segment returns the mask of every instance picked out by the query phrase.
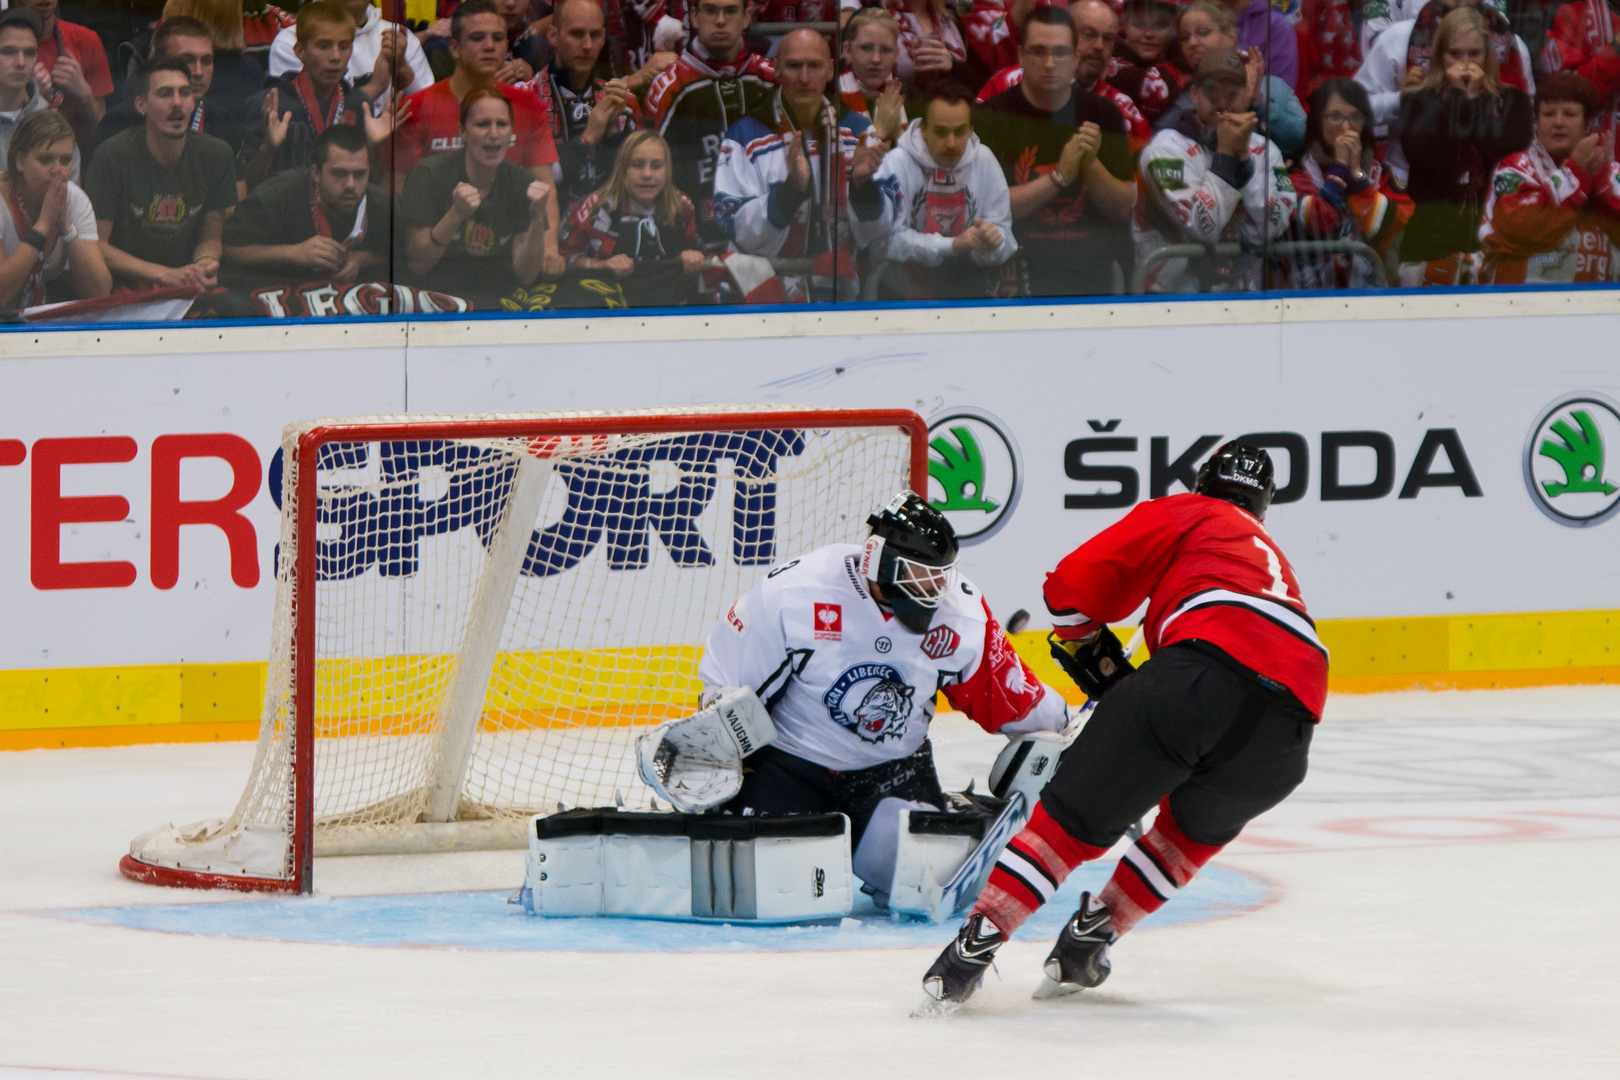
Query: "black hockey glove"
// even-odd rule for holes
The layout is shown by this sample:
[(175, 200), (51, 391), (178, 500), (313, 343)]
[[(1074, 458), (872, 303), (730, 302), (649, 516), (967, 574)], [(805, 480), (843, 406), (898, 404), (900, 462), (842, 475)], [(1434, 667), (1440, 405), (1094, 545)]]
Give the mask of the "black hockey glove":
[(1083, 640), (1073, 641), (1060, 640), (1055, 633), (1048, 635), (1052, 656), (1087, 697), (1094, 700), (1100, 699), (1112, 686), (1135, 670), (1125, 653), (1122, 643), (1108, 627), (1104, 626), (1098, 632)]

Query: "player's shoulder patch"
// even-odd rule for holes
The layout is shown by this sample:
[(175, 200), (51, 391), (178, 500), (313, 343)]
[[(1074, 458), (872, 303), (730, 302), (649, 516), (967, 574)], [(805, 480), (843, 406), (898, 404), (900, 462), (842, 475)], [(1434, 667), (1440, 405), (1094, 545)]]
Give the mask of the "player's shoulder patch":
[(1493, 192), (1496, 197), (1508, 196), (1518, 191), (1527, 178), (1516, 169), (1508, 167), (1498, 169), (1493, 180)]
[(1185, 163), (1182, 159), (1173, 157), (1155, 157), (1146, 162), (1148, 175), (1162, 191), (1174, 191), (1186, 189), (1187, 185), (1185, 178)]

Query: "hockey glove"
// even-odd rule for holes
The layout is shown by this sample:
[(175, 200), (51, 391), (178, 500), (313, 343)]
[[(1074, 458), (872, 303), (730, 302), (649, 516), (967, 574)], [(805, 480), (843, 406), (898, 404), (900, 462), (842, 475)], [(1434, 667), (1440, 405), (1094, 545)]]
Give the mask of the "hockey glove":
[(1116, 683), (1135, 670), (1126, 655), (1123, 647), (1117, 636), (1105, 625), (1090, 637), (1077, 641), (1063, 641), (1053, 632), (1048, 638), (1052, 656), (1089, 699), (1098, 700)]
[(712, 704), (690, 717), (666, 722), (637, 738), (637, 767), (644, 782), (678, 811), (700, 814), (733, 798), (742, 786), (741, 760), (775, 739), (776, 731), (767, 709), (748, 688), (726, 688)]

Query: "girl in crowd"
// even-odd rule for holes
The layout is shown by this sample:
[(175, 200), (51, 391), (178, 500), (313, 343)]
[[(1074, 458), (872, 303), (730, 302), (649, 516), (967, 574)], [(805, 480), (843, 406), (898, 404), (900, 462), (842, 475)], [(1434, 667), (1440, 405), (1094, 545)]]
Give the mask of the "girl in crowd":
[(906, 120), (900, 82), (894, 75), (900, 52), (900, 28), (894, 17), (882, 8), (866, 7), (857, 11), (844, 25), (842, 55), (848, 69), (839, 76), (838, 88), (844, 112), (864, 115), (872, 122), (874, 132), (892, 146)]
[[(1288, 160), (1295, 160), (1303, 148), (1305, 137), (1305, 116), (1298, 100), (1284, 80), (1265, 74), (1265, 61), (1257, 48), (1251, 48), (1244, 54), (1249, 68), (1251, 99), (1260, 118), (1258, 130), (1273, 142)], [(1235, 48), (1239, 45), (1237, 21), (1230, 8), (1217, 0), (1196, 0), (1182, 11), (1179, 23), (1179, 45), (1186, 71), (1191, 72), (1206, 51), (1216, 48)], [(1155, 130), (1174, 129), (1196, 139), (1198, 133), (1195, 107), (1189, 93), (1184, 91), (1154, 125)]]
[[(1294, 239), (1325, 241), (1345, 240), (1365, 243), (1382, 257), (1414, 211), (1409, 197), (1393, 188), (1374, 154), (1371, 105), (1365, 89), (1351, 78), (1325, 80), (1310, 97), (1305, 152), (1290, 176), (1299, 199), (1294, 225)], [(1296, 258), (1292, 269), (1295, 288), (1370, 287), (1382, 283), (1382, 275), (1374, 274), (1365, 260), (1343, 255), (1321, 255)]]
[(462, 100), (460, 131), (464, 151), (431, 156), (415, 167), (406, 178), (402, 201), (406, 243), (405, 263), (417, 286), (473, 300), (478, 308), (488, 307), (535, 282), (543, 270), (547, 207), (552, 188), (506, 157), (513, 133), (513, 111), (510, 101), (497, 87), (481, 87)]
[(1535, 138), (1528, 150), (1504, 157), (1496, 170), (1481, 229), (1482, 283), (1493, 284), (1608, 281), (1614, 278), (1613, 245), (1620, 236), (1620, 169), (1614, 162), (1613, 134), (1591, 130), (1600, 106), (1597, 90), (1586, 78), (1568, 71), (1551, 74), (1537, 85)]
[(1129, 96), (1150, 124), (1155, 122), (1181, 93), (1186, 77), (1170, 58), (1175, 44), (1178, 6), (1170, 0), (1126, 0), (1121, 19), (1120, 38), (1105, 76), (1108, 83)]
[(1476, 284), (1480, 221), (1492, 174), (1501, 158), (1530, 146), (1535, 116), (1526, 93), (1500, 83), (1496, 50), (1492, 48), (1487, 24), (1476, 8), (1458, 7), (1442, 18), (1434, 39), (1433, 58), (1426, 73), (1401, 97), (1399, 119), (1400, 142), (1409, 166), (1408, 190), (1416, 208), (1400, 243), (1400, 279), (1403, 286)]
[(59, 112), (46, 110), (29, 115), (17, 128), (8, 147), (5, 173), (0, 178), (0, 194), (8, 211), (0, 220), (0, 308), (18, 310), (46, 303), (46, 284), (69, 272), (77, 299), (107, 296), (113, 283), (101, 253), (94, 210), (84, 191), (70, 180), (75, 144), (72, 128)]
[(703, 270), (704, 257), (697, 239), (694, 205), (670, 183), (670, 150), (664, 139), (651, 129), (633, 132), (620, 147), (608, 182), (584, 200), (569, 217), (562, 230), (561, 252), (575, 268), (610, 271), (618, 280), (627, 302), (634, 306), (669, 306), (685, 304), (695, 290), (691, 280)]
[[(930, 84), (951, 80), (974, 86), (982, 84), (988, 75), (974, 53), (968, 47), (962, 26), (952, 6), (944, 0), (883, 0), (881, 7), (893, 17), (900, 30), (896, 72), (907, 96), (919, 96)], [(844, 7), (858, 6), (845, 0)]]

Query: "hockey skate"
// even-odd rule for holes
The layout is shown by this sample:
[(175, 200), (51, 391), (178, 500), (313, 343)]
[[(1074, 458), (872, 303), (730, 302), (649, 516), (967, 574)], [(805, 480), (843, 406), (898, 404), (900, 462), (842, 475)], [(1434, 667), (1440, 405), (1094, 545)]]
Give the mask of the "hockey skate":
[(1032, 996), (1037, 1000), (1074, 994), (1083, 989), (1098, 987), (1112, 972), (1108, 949), (1118, 936), (1113, 929), (1110, 909), (1087, 893), (1081, 894), (1079, 907), (1066, 924), (1045, 962), (1043, 980)]
[(955, 938), (940, 955), (924, 975), (923, 986), (926, 996), (921, 1006), (913, 1012), (914, 1016), (948, 1016), (967, 1001), (980, 985), (986, 970), (992, 963), (996, 952), (1006, 939), (982, 913), (975, 913), (968, 918)]

